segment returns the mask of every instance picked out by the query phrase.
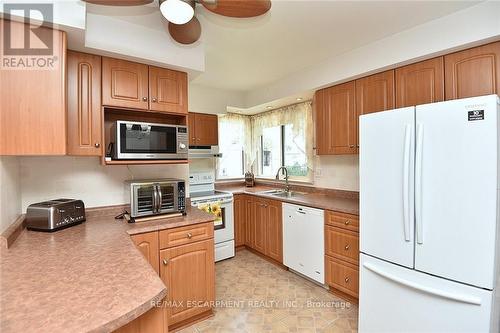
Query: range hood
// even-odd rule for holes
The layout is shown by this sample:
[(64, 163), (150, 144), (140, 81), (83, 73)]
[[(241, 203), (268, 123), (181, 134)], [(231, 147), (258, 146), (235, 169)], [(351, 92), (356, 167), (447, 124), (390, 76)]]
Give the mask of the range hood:
[(222, 153), (219, 153), (219, 147), (217, 146), (189, 146), (188, 155), (188, 159), (201, 158), (211, 158), (215, 157), (218, 158), (222, 157)]

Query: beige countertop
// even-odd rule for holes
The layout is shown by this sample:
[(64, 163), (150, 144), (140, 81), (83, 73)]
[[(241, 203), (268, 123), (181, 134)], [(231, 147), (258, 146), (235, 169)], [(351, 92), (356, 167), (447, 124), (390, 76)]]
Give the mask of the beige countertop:
[(284, 186), (272, 185), (257, 185), (253, 187), (245, 187), (244, 184), (228, 184), (220, 183), (215, 187), (220, 190), (231, 192), (234, 194), (250, 194), (270, 199), (273, 199), (294, 204), (323, 209), (341, 212), (350, 214), (359, 215), (359, 200), (356, 196), (341, 194), (343, 195), (335, 194), (335, 191), (326, 192), (316, 191), (313, 187), (307, 192), (303, 191), (299, 188), (296, 192), (294, 197), (288, 198), (279, 197), (268, 194), (262, 193), (263, 191), (275, 189), (282, 189)]
[(98, 210), (90, 208), (87, 212), (87, 221), (82, 224), (52, 233), (46, 233), (23, 230), (9, 249), (0, 248), (0, 332), (81, 332), (86, 331), (109, 332), (133, 320), (153, 307), (153, 302), (165, 298), (166, 288), (158, 275), (134, 245), (130, 238), (131, 234), (172, 228), (187, 225), (213, 221), (213, 216), (196, 209), (189, 207), (187, 216), (130, 224), (122, 220), (114, 220), (118, 208)]

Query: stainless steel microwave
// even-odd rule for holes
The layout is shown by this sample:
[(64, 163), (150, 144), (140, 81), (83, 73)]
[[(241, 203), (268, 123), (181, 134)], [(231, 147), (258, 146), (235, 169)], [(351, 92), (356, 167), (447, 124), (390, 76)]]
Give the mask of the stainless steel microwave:
[(182, 125), (173, 125), (154, 123), (123, 121), (117, 120), (112, 126), (110, 134), (111, 148), (110, 154), (113, 159), (188, 159), (188, 138), (187, 127)]
[(171, 213), (185, 213), (186, 209), (185, 190), (185, 181), (177, 179), (158, 179), (156, 180), (141, 180), (127, 181), (130, 187), (130, 199), (131, 210), (130, 214), (133, 219), (140, 217)]

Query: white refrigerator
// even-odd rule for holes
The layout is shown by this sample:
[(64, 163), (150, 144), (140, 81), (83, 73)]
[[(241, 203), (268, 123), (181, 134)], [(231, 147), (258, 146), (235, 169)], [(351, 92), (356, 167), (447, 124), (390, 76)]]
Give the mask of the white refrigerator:
[(422, 105), (360, 116), (360, 253), (359, 332), (500, 332), (500, 326), (500, 236), (499, 199), (500, 195), (499, 168), (500, 162), (499, 145), (500, 111), (498, 95), (491, 95)]

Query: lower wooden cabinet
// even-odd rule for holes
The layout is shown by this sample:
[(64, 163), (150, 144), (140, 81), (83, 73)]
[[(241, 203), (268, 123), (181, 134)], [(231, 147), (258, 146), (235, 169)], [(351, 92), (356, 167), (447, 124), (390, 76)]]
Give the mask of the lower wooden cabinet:
[(282, 224), (282, 205), (280, 201), (249, 196), (246, 202), (246, 218), (245, 231), (246, 239), (244, 245), (281, 263), (283, 262), (283, 247)]
[[(206, 315), (210, 315), (215, 297), (215, 276), (214, 231), (213, 222), (198, 224), (164, 230), (132, 235), (132, 241), (157, 272), (167, 288), (167, 295), (164, 301), (164, 307), (155, 308), (117, 331), (121, 332), (139, 332), (143, 333), (166, 332), (170, 329), (176, 329)], [(159, 318), (156, 312), (163, 314)], [(165, 330), (158, 330), (160, 326)]]
[(165, 320), (164, 312), (162, 307), (155, 307), (150, 310), (134, 320), (114, 331), (116, 333), (167, 333), (168, 329)]
[(167, 298), (166, 316), (169, 326), (175, 325), (211, 310), (213, 301), (215, 300), (215, 278), (214, 239), (207, 240), (170, 248), (160, 251), (160, 276), (167, 287)]
[(325, 211), (325, 276), (326, 284), (332, 288), (355, 299), (358, 299), (359, 289), (359, 217), (355, 215), (329, 211)]
[(246, 203), (247, 195), (238, 194), (234, 196), (234, 231), (235, 247), (245, 246), (245, 233), (246, 207)]

